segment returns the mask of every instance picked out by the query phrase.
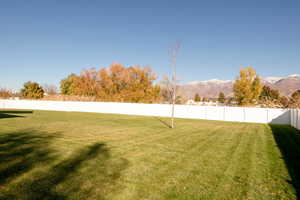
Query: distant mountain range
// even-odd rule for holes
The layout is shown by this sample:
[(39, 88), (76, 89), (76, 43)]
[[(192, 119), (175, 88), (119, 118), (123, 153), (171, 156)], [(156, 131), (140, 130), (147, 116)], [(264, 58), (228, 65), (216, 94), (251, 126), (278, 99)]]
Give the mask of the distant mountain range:
[[(233, 92), (232, 90), (234, 81), (230, 80), (225, 80), (211, 79), (213, 80), (200, 81), (196, 81), (190, 82), (180, 86), (180, 90), (181, 94), (182, 94), (189, 98), (193, 98), (196, 93), (197, 93), (202, 97), (206, 97), (213, 98), (218, 97), (219, 93), (223, 91), (226, 96), (233, 96)], [(288, 96), (292, 94), (296, 90), (300, 89), (300, 74), (295, 74), (285, 77), (268, 77), (262, 78), (262, 82), (266, 85), (279, 90), (281, 94)]]

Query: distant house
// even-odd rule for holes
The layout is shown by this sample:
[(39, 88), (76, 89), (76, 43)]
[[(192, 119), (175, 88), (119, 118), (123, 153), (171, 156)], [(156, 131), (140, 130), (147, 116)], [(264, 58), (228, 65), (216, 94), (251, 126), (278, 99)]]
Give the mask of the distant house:
[(186, 101), (186, 105), (191, 105), (206, 106), (220, 106), (221, 104), (216, 101), (212, 101), (208, 99), (208, 101), (202, 102), (204, 101), (198, 102), (196, 102), (192, 99), (190, 99)]
[(197, 103), (192, 99), (188, 99), (190, 100), (187, 100), (186, 104), (189, 105), (196, 105)]

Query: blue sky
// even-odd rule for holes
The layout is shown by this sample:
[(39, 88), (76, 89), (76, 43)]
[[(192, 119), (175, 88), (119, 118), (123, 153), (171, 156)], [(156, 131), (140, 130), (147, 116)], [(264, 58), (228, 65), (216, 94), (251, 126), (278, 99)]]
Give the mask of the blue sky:
[(119, 62), (126, 65), (150, 65), (159, 76), (170, 72), (170, 66), (168, 54), (168, 47), (176, 40), (181, 40), (181, 47), (178, 58), (178, 73), (182, 83), (195, 80), (220, 79), (233, 79), (237, 76), (240, 66), (253, 66), (261, 76), (285, 76), (291, 74), (300, 73), (300, 1), (255, 0), (251, 1), (232, 1), (228, 0), (218, 1), (166, 1), (162, 0), (144, 1), (117, 0), (103, 1), (83, 1), (59, 0), (38, 1), (1, 0), (0, 5), (0, 87), (19, 89), (25, 81), (31, 80), (41, 83), (58, 84), (60, 80), (72, 72), (79, 73), (81, 69), (93, 67), (97, 68), (109, 66), (113, 62)]

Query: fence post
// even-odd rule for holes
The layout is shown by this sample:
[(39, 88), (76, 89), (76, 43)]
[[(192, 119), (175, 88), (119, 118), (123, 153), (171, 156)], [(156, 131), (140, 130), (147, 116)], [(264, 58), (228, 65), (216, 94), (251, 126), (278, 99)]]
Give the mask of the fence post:
[(294, 110), (290, 109), (290, 119), (291, 117), (290, 125), (293, 126), (293, 111)]
[(297, 109), (293, 109), (294, 113), (293, 114), (294, 121), (293, 119), (293, 127), (298, 128), (297, 126), (298, 116), (298, 110)]
[(267, 120), (266, 122), (268, 125), (269, 121), (269, 109), (268, 108), (266, 109), (267, 115)]
[(296, 113), (294, 109), (292, 109), (292, 126), (295, 127), (295, 115)]
[(295, 121), (296, 119), (296, 114), (297, 114), (293, 108), (292, 111), (292, 126), (295, 127), (296, 127)]
[(293, 109), (293, 127), (297, 128), (297, 120), (298, 114), (296, 109)]
[(300, 119), (299, 110), (298, 108), (297, 110), (297, 123), (296, 128), (299, 129), (300, 129), (300, 123), (299, 125), (300, 120), (299, 117)]
[(293, 116), (294, 118), (293, 123), (293, 127), (297, 128), (298, 114), (298, 110), (294, 109), (293, 108), (294, 112)]
[(293, 113), (294, 117), (294, 121), (293, 119), (294, 125), (292, 125), (296, 128), (298, 128), (298, 110), (296, 109), (294, 109), (294, 115)]

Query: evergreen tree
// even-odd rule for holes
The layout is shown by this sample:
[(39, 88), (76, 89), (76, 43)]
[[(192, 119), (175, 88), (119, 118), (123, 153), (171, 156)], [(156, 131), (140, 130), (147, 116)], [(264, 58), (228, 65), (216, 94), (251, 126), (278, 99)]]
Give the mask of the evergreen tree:
[(204, 102), (208, 102), (209, 100), (207, 99), (209, 98), (203, 97), (202, 101)]
[(201, 99), (198, 93), (196, 93), (194, 97), (194, 101), (196, 102), (200, 102), (201, 100)]
[(222, 92), (219, 93), (218, 101), (221, 103), (225, 103), (225, 94)]

